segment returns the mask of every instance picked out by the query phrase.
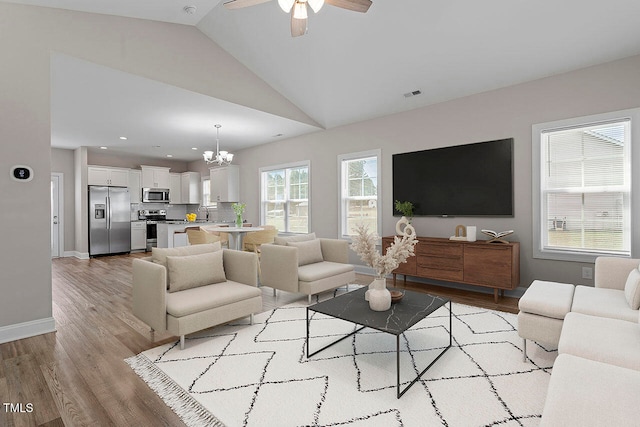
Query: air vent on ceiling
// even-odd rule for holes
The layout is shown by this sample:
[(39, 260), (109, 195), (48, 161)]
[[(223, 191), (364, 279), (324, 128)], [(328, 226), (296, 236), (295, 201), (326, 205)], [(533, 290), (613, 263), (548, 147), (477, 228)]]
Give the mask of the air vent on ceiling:
[(419, 90), (415, 90), (411, 92), (409, 92), (404, 94), (404, 97), (408, 98), (414, 96), (420, 95), (422, 92)]

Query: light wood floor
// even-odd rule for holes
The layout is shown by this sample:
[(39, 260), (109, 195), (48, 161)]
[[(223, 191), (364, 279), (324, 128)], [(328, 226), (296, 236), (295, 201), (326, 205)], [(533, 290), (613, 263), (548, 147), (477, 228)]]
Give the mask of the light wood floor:
[[(56, 321), (57, 332), (0, 345), (0, 426), (179, 426), (184, 424), (130, 368), (123, 359), (177, 338), (156, 332), (155, 342), (151, 341), (148, 327), (131, 314), (131, 260), (146, 254), (101, 257), (89, 260), (67, 258), (53, 259), (53, 315)], [(492, 295), (419, 284), (408, 283), (406, 288), (447, 296), (455, 302), (517, 313), (517, 298), (502, 298), (496, 305)], [(307, 297), (279, 292), (275, 299), (270, 288), (263, 288), (264, 309), (268, 310)], [(359, 274), (356, 281), (360, 284), (369, 284), (373, 278)], [(14, 404), (13, 410), (8, 410), (7, 403)]]

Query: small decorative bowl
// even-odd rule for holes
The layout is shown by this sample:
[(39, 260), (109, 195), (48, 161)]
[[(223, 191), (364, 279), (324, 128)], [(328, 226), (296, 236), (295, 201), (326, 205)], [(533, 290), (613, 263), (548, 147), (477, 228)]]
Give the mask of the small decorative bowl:
[(395, 290), (391, 290), (390, 293), (392, 302), (397, 302), (401, 300), (403, 298), (404, 294), (403, 292)]

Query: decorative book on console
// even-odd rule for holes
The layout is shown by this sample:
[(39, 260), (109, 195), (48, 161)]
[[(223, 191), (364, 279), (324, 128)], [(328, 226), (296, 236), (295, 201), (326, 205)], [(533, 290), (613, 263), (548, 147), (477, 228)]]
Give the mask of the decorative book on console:
[(491, 237), (491, 239), (487, 242), (496, 242), (509, 243), (505, 240), (503, 240), (503, 237), (507, 236), (514, 233), (514, 230), (510, 230), (498, 232), (491, 230), (486, 229), (482, 229), (481, 232)]

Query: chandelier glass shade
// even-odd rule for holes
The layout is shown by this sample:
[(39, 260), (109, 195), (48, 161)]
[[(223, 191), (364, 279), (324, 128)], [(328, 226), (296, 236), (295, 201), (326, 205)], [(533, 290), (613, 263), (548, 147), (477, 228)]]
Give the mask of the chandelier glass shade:
[(205, 162), (208, 164), (216, 163), (221, 166), (230, 164), (232, 162), (234, 155), (226, 151), (219, 151), (219, 130), (222, 126), (216, 123), (216, 152), (210, 151), (204, 151), (203, 155)]

